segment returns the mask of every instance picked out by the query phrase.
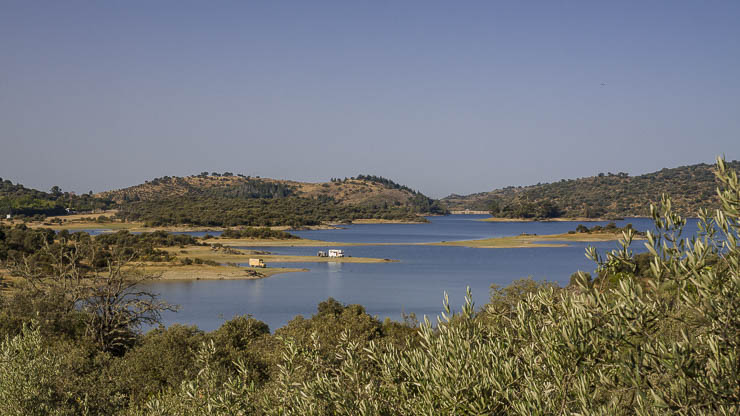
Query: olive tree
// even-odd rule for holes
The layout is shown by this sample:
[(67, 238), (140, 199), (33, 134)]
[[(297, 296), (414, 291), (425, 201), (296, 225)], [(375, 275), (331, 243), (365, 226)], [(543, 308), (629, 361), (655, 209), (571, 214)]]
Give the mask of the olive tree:
[(132, 342), (136, 331), (141, 325), (157, 323), (163, 310), (174, 310), (173, 306), (159, 300), (157, 296), (142, 285), (158, 276), (144, 272), (142, 265), (136, 262), (137, 252), (127, 254), (115, 247), (108, 249), (96, 244), (94, 240), (69, 241), (62, 238), (58, 243), (47, 244), (39, 251), (11, 265), (12, 273), (21, 278), (31, 296), (59, 299), (58, 308), (67, 313), (82, 312), (87, 334), (101, 350), (121, 354)]

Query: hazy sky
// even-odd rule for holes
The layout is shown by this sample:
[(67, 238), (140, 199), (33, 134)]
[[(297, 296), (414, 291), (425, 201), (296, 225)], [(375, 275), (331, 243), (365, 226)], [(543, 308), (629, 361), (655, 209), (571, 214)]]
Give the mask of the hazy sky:
[(54, 185), (79, 192), (124, 187), (158, 176), (195, 174), (205, 170), (314, 181), (366, 173), (389, 177), (433, 196), (484, 191), (508, 185), (522, 185), (620, 171), (638, 174), (680, 165), (712, 161), (717, 154), (740, 160), (740, 1), (542, 1), (194, 1), (0, 1), (0, 177), (45, 190)]

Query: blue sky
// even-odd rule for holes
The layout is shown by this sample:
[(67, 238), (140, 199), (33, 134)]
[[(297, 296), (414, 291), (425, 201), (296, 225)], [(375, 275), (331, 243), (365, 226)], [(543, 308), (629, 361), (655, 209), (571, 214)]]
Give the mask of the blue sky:
[(215, 171), (314, 181), (366, 173), (389, 177), (433, 196), (484, 191), (508, 185), (521, 185), (621, 171), (638, 174), (680, 165), (712, 161), (717, 154), (740, 160), (740, 1), (541, 2), (357, 1), (236, 2), (139, 1), (1, 1), (0, 6), (0, 177), (47, 190), (53, 185), (80, 192), (125, 187), (154, 177)]

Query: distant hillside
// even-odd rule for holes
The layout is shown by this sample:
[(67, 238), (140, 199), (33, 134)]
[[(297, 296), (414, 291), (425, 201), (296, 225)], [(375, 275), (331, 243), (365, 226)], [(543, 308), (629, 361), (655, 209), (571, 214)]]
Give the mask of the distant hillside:
[(294, 188), (278, 181), (231, 175), (227, 176), (202, 174), (198, 176), (176, 177), (167, 176), (160, 178), (156, 178), (141, 184), (118, 190), (102, 192), (94, 196), (102, 198), (108, 198), (119, 204), (140, 201), (152, 201), (182, 197), (195, 197), (202, 196), (236, 198), (262, 198), (285, 197), (293, 193)]
[[(658, 202), (662, 194), (666, 193), (672, 197), (674, 209), (684, 214), (694, 215), (699, 208), (718, 208), (718, 201), (715, 190), (718, 184), (713, 173), (714, 166), (707, 163), (660, 170), (656, 172), (637, 176), (630, 176), (625, 173), (614, 174), (610, 173), (589, 177), (523, 187), (509, 187), (492, 191), (464, 196), (454, 194), (442, 199), (450, 210), (477, 210), (494, 211), (495, 216), (513, 218), (586, 217), (590, 218), (607, 217), (643, 216), (649, 214), (649, 204)], [(728, 168), (740, 171), (740, 161), (727, 162)]]
[(98, 209), (105, 209), (111, 205), (110, 201), (93, 197), (87, 194), (79, 195), (63, 191), (58, 187), (53, 187), (49, 193), (29, 188), (19, 184), (14, 184), (10, 181), (0, 178), (0, 214), (3, 218), (8, 214), (15, 216), (56, 215), (62, 215), (67, 213), (67, 208), (71, 211), (92, 211)]
[(111, 199), (120, 205), (119, 215), (127, 219), (147, 222), (153, 225), (188, 224), (214, 226), (255, 225), (311, 225), (329, 221), (343, 222), (367, 218), (420, 221), (418, 214), (441, 214), (446, 212), (437, 201), (431, 199), (420, 193), (382, 177), (361, 175), (356, 178), (336, 179), (323, 183), (311, 183), (234, 175), (230, 173), (220, 174), (203, 173), (195, 176), (158, 178), (142, 184), (119, 190), (100, 193), (97, 197)]

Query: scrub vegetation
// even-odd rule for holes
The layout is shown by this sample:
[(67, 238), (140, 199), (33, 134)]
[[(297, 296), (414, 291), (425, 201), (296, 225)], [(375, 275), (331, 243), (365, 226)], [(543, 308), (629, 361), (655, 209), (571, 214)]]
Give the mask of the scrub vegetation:
[[(627, 228), (617, 249), (603, 255), (590, 248), (586, 253), (597, 265), (595, 277), (576, 271), (568, 287), (522, 279), (504, 288), (493, 286), (488, 303), (477, 309), (468, 293), (461, 312), (451, 312), (446, 293), (437, 325), (408, 316), (404, 323), (377, 320), (358, 305), (344, 305), (332, 299), (320, 303), (313, 317), (298, 316), (272, 334), (265, 324), (249, 316), (236, 317), (208, 334), (195, 327), (176, 325), (140, 334), (140, 324), (155, 321), (162, 310), (172, 308), (141, 288), (146, 277), (122, 266), (130, 256), (122, 256), (118, 249), (72, 240), (56, 243), (47, 230), (2, 229), (3, 264), (15, 277), (15, 286), (0, 302), (0, 415), (393, 415), (446, 414), (558, 415), (573, 414), (606, 415), (736, 415), (740, 410), (740, 253), (737, 240), (740, 227), (740, 185), (737, 174), (718, 161), (720, 207), (714, 214), (699, 210), (700, 230), (696, 236), (683, 236), (684, 219), (674, 211), (669, 197), (650, 207), (657, 231), (645, 233), (648, 252), (635, 257), (630, 247), (636, 234)], [(103, 263), (95, 262), (99, 250), (110, 253)]]

